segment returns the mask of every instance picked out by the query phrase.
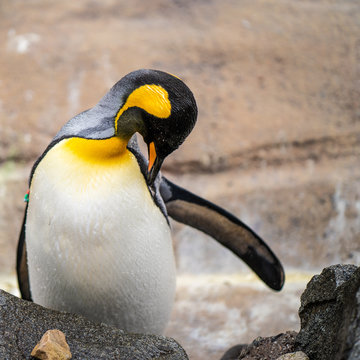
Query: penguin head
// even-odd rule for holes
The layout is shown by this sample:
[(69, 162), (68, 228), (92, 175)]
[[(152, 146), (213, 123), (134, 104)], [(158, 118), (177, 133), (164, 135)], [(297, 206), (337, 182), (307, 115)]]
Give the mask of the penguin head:
[(166, 156), (167, 156), (180, 146), (192, 130), (196, 122), (197, 116), (197, 106), (193, 95), (189, 88), (178, 78), (165, 72), (154, 70), (138, 70), (127, 75), (116, 84), (102, 100), (104, 104), (112, 105), (116, 103), (120, 105), (117, 110), (114, 123), (115, 135), (123, 138), (128, 139), (136, 132), (140, 133), (148, 147), (149, 162), (148, 171), (148, 182), (151, 186), (154, 181)]
[(116, 137), (121, 138), (126, 145), (135, 132), (140, 133), (148, 147), (149, 163), (147, 176), (148, 184), (152, 185), (166, 156), (179, 147), (194, 127), (197, 117), (197, 106), (193, 95), (189, 88), (178, 78), (170, 74), (156, 70), (143, 70), (131, 72), (116, 83), (102, 99), (92, 108), (79, 114), (66, 123), (53, 140), (48, 149), (64, 138), (80, 138), (92, 140), (103, 140)]

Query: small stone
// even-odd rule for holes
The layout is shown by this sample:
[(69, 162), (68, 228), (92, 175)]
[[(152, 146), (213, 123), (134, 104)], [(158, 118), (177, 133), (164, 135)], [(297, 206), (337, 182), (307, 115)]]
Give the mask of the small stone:
[(72, 358), (69, 346), (66, 341), (64, 333), (59, 330), (53, 329), (55, 330), (49, 330), (44, 334), (39, 342), (35, 347), (31, 353), (31, 356), (41, 360), (68, 360)]
[(301, 351), (299, 351), (297, 352), (285, 354), (276, 359), (277, 360), (309, 360), (308, 356), (303, 352)]

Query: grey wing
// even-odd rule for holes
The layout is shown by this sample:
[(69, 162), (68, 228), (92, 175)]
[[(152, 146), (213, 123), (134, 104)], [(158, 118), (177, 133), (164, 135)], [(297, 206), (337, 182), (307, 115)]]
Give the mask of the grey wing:
[(215, 239), (238, 256), (271, 288), (275, 290), (280, 290), (284, 283), (285, 276), (283, 268), (280, 262), (265, 242), (251, 229), (237, 218), (225, 210), (214, 204), (193, 194), (186, 190), (172, 183), (164, 177), (162, 177), (160, 188), (161, 195), (165, 203), (168, 214), (173, 219), (202, 231)]

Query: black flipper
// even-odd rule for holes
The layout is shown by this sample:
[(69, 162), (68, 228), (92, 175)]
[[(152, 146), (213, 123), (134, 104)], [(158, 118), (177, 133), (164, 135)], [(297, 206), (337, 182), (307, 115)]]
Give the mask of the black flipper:
[(17, 251), (17, 265), (16, 267), (19, 286), (21, 297), (26, 300), (32, 301), (29, 282), (28, 266), (27, 261), (26, 245), (25, 238), (25, 226), (26, 222), (27, 206), (26, 206), (24, 218), (20, 234)]
[(275, 290), (281, 290), (284, 283), (285, 277), (283, 267), (275, 255), (262, 239), (252, 230), (233, 215), (216, 205), (193, 194), (162, 177), (160, 191), (166, 205), (168, 215), (175, 220), (200, 230), (214, 238), (237, 255), (271, 288)]

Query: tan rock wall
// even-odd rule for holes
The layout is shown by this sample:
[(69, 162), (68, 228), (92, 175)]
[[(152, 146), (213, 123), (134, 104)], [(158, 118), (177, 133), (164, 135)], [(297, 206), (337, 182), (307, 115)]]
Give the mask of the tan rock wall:
[[(178, 183), (234, 212), (263, 236), (287, 267), (305, 270), (322, 267), (338, 261), (359, 263), (360, 259), (360, 67), (360, 5), (354, 1), (230, 1), (117, 1), (113, 0), (76, 2), (67, 0), (58, 2), (4, 0), (0, 4), (0, 245), (0, 268), (10, 272), (14, 265), (14, 253), (23, 210), (22, 198), (27, 189), (26, 181), (31, 164), (42, 151), (64, 122), (79, 112), (94, 105), (112, 84), (129, 71), (139, 68), (158, 68), (178, 75), (189, 85), (197, 98), (199, 109), (198, 125), (186, 143), (168, 159), (164, 167), (169, 177)], [(190, 269), (196, 272), (237, 271), (243, 268), (232, 256), (201, 234), (175, 224), (176, 242), (180, 272)]]

